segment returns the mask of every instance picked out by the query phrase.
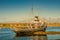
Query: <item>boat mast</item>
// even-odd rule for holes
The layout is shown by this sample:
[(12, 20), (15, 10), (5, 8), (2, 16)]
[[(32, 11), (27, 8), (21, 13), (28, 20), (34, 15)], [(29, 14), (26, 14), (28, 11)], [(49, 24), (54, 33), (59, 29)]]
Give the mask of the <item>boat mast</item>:
[(40, 17), (40, 10), (39, 1), (38, 4), (38, 17)]
[(31, 12), (30, 19), (32, 19), (34, 15), (33, 8), (33, 0), (32, 1), (31, 8)]
[(32, 19), (34, 15), (34, 11), (33, 10), (34, 10), (33, 5), (33, 0), (32, 0)]
[[(31, 13), (32, 19), (34, 17), (34, 9), (33, 0), (32, 1), (32, 15)], [(38, 6), (38, 13), (37, 14), (39, 15), (35, 15), (35, 16), (39, 17), (40, 13), (40, 6)]]
[(32, 6), (32, 16), (34, 16), (33, 7), (33, 3)]
[(38, 6), (38, 17), (40, 17), (40, 8)]

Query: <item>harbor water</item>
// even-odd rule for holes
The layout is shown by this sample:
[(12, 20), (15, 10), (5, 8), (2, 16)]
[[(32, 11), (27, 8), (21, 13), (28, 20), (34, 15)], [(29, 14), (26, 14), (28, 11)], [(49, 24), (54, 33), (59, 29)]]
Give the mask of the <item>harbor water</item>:
[[(1, 34), (1, 30), (0, 30), (0, 38), (1, 40), (3, 39), (3, 40), (5, 40), (5, 38), (9, 38), (7, 40), (60, 40), (60, 34), (50, 34), (48, 35), (47, 33), (44, 37), (42, 34), (41, 36), (37, 35), (36, 36), (19, 36), (19, 37), (14, 36), (17, 35), (14, 32), (11, 31), (9, 32), (9, 31), (7, 31), (8, 33), (6, 34), (6, 31), (4, 31), (5, 32), (5, 35), (4, 35), (3, 31)], [(47, 27), (46, 32), (51, 32), (52, 31), (52, 32), (60, 32), (60, 27)], [(7, 36), (7, 35), (9, 35)], [(2, 34), (3, 33), (3, 34)], [(2, 35), (3, 35), (3, 36)], [(6, 36), (5, 36), (6, 35)], [(8, 37), (9, 36), (9, 37)], [(12, 38), (11, 37), (12, 37)], [(11, 39), (10, 39), (11, 38)]]

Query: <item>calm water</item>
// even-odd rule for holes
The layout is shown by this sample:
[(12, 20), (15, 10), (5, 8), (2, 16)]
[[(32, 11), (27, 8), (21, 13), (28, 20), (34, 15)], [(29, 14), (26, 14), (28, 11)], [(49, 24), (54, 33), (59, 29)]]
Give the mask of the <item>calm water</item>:
[[(46, 35), (46, 36), (42, 36), (42, 35), (40, 36), (37, 35), (37, 36), (20, 36), (20, 37), (14, 37), (15, 38), (9, 39), (10, 37), (7, 36), (8, 39), (6, 39), (6, 40), (60, 40), (60, 34), (57, 34), (55, 35), (55, 34), (54, 35)], [(56, 31), (56, 32), (60, 32), (60, 27), (49, 27), (46, 30), (47, 33), (48, 31)], [(6, 36), (5, 37), (1, 37), (1, 35), (5, 36), (3, 34), (0, 34), (0, 40), (1, 38), (6, 38)], [(16, 34), (14, 32), (10, 32), (10, 33)], [(8, 34), (9, 36), (11, 36)], [(5, 40), (5, 39), (2, 39)], [(1, 30), (0, 31), (1, 31)], [(9, 33), (9, 32), (8, 32)], [(7, 35), (7, 34), (6, 35)], [(14, 36), (14, 35), (13, 35)]]
[(60, 40), (60, 35), (49, 35), (47, 36), (30, 36), (18, 37), (14, 39), (18, 40)]

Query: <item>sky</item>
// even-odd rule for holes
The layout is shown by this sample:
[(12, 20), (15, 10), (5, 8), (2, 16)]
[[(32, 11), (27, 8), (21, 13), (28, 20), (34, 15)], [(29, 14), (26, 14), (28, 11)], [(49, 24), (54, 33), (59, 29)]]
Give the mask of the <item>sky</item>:
[[(27, 18), (27, 20), (31, 18), (32, 17), (36, 16), (37, 15), (39, 15), (39, 17), (44, 18), (50, 18), (48, 17), (55, 18), (60, 18), (60, 0), (0, 0), (0, 22), (10, 22), (17, 21), (26, 20)], [(32, 12), (32, 3), (33, 5), (33, 15)], [(40, 14), (38, 14), (38, 13), (39, 13)]]

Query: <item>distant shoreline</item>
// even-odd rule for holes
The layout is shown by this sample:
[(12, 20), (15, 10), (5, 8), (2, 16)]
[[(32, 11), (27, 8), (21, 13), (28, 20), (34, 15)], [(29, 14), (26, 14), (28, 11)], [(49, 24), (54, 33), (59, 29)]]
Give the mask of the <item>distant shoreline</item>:
[(53, 27), (51, 26), (55, 27), (58, 26), (59, 28), (60, 24), (60, 23), (48, 23), (47, 26)]
[[(29, 23), (0, 23), (0, 27), (5, 27), (3, 26), (8, 27), (13, 27), (22, 26), (26, 27), (24, 26), (29, 26), (31, 24)], [(47, 23), (47, 27), (60, 27), (60, 23)]]

